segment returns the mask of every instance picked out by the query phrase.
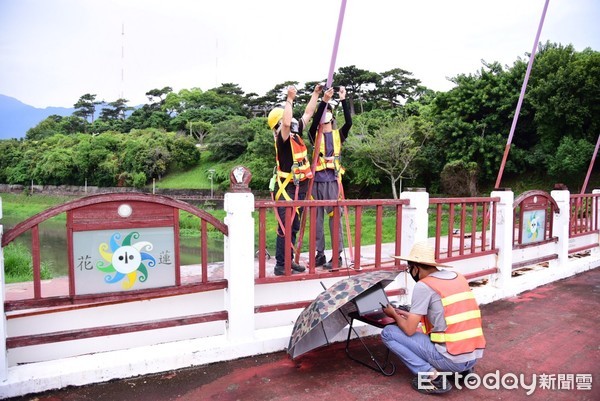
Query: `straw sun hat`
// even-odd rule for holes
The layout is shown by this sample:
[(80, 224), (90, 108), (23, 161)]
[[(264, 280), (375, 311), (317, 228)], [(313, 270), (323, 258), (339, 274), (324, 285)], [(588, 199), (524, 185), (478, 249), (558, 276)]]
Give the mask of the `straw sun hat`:
[(418, 242), (414, 244), (408, 256), (393, 256), (395, 259), (404, 260), (425, 265), (433, 266), (437, 268), (442, 267), (451, 268), (452, 266), (442, 264), (438, 263), (435, 259), (435, 248), (426, 241), (422, 242)]

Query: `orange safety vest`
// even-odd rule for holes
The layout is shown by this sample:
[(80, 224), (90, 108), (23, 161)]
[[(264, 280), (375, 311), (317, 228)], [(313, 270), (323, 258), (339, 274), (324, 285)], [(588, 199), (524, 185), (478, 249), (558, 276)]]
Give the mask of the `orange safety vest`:
[(486, 344), (482, 328), (481, 313), (473, 294), (464, 276), (457, 273), (457, 277), (449, 280), (436, 278), (430, 275), (421, 280), (440, 295), (441, 300), (444, 310), (444, 315), (447, 328), (445, 332), (432, 332), (433, 327), (425, 315), (421, 321), (424, 333), (429, 334), (432, 342), (445, 343), (448, 353), (452, 355), (458, 355), (472, 352), (477, 349), (484, 349)]
[(301, 136), (290, 134), (289, 140), (291, 145), (293, 163), (291, 168), (291, 172), (285, 172), (281, 170), (277, 153), (277, 134), (274, 134), (277, 170), (277, 181), (279, 188), (275, 197), (277, 201), (282, 194), (287, 200), (291, 200), (284, 189), (290, 181), (293, 181), (296, 186), (299, 182), (313, 177), (313, 175), (307, 155), (307, 148)]
[(324, 155), (326, 155), (325, 142), (324, 137), (320, 142), (320, 147), (319, 162), (316, 167), (314, 171), (321, 171), (327, 169), (331, 169), (336, 171), (336, 173), (343, 174), (345, 173), (345, 169), (341, 166), (340, 159), (342, 144), (340, 135), (338, 130), (332, 130), (334, 150), (333, 148), (333, 156), (328, 157)]

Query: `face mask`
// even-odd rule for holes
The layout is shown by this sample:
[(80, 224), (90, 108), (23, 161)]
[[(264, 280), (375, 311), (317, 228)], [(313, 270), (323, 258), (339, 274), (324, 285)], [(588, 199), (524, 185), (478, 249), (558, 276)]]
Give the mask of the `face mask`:
[[(418, 268), (414, 267), (409, 269), (409, 273), (415, 282), (418, 282), (420, 278), (419, 276), (419, 272)], [(413, 270), (415, 270), (416, 268), (416, 275), (413, 275)]]
[(325, 116), (324, 124), (331, 122), (331, 121), (333, 117), (332, 113), (328, 112), (327, 112)]

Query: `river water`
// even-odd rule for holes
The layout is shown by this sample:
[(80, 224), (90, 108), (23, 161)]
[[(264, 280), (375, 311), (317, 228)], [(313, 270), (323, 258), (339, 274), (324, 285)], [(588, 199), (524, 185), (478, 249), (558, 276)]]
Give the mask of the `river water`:
[[(40, 248), (41, 258), (41, 262), (50, 262), (50, 267), (54, 277), (64, 276), (68, 274), (67, 235), (66, 225), (65, 221), (59, 221), (47, 220), (39, 225)], [(201, 258), (200, 237), (180, 237), (180, 259), (181, 265), (201, 264)], [(219, 262), (223, 260), (223, 239), (220, 235), (219, 238), (208, 238), (208, 263)], [(0, 222), (3, 226), (4, 234), (21, 221), (4, 216)], [(22, 244), (31, 250), (31, 232), (27, 231), (13, 241)]]

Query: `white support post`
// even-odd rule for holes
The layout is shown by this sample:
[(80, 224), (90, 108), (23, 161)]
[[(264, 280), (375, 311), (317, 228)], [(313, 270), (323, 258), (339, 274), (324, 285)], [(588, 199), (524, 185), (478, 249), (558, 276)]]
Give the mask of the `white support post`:
[(510, 286), (512, 274), (513, 240), (514, 223), (513, 218), (513, 211), (514, 193), (511, 191), (493, 191), (490, 197), (499, 197), (500, 201), (497, 206), (496, 229), (496, 236), (495, 240), (496, 246), (499, 250), (497, 264), (500, 271), (492, 280), (493, 285), (504, 290), (505, 292), (510, 290)]
[[(401, 255), (408, 255), (413, 246), (417, 242), (428, 240), (428, 221), (429, 193), (421, 188), (408, 189), (400, 194), (400, 199), (410, 199), (410, 204), (402, 207), (402, 234)], [(408, 278), (408, 274), (400, 274), (399, 278), (404, 277), (404, 282), (399, 282), (400, 286), (406, 288), (407, 294), (407, 298), (404, 303), (409, 303), (415, 283), (412, 278)]]
[[(593, 208), (592, 216), (593, 220), (591, 221), (596, 222), (596, 227), (600, 227), (600, 216), (597, 211), (596, 208)], [(593, 255), (597, 255), (600, 251), (598, 247), (594, 247), (593, 249), (592, 247), (591, 254)], [(591, 194), (600, 194), (600, 189), (594, 189)], [(600, 244), (600, 232), (598, 235), (598, 241)], [(596, 202), (592, 204), (596, 205)]]
[(225, 292), (225, 307), (228, 312), (228, 336), (230, 341), (249, 341), (248, 333), (254, 333), (255, 328), (254, 309), (255, 300), (254, 285), (255, 272), (254, 259), (254, 220), (252, 216), (254, 209), (254, 195), (249, 192), (225, 193), (224, 208), (227, 214), (224, 221), (228, 228), (228, 234), (225, 238), (224, 255), (224, 276), (228, 283), (228, 287)]
[[(0, 321), (0, 354), (1, 358), (0, 365), (0, 381), (5, 381), (8, 377), (8, 365), (7, 356), (6, 339), (7, 335), (6, 318), (4, 307), (5, 297), (5, 283), (4, 260), (3, 248), (0, 245)], [(2, 242), (3, 232), (3, 225), (0, 224), (0, 243)], [(2, 200), (0, 197), (0, 220), (2, 217)]]
[(406, 256), (411, 250), (414, 243), (427, 240), (428, 238), (428, 219), (429, 193), (423, 189), (419, 188), (402, 192), (399, 199), (409, 199), (411, 203), (407, 206), (403, 206), (402, 227), (402, 242), (401, 253)]
[(558, 259), (550, 261), (548, 269), (555, 270), (560, 266), (565, 266), (568, 262), (569, 237), (570, 217), (570, 192), (567, 190), (554, 190), (550, 192), (552, 197), (556, 202), (559, 209), (559, 213), (554, 213), (553, 228), (551, 235), (554, 237), (558, 237), (558, 241), (556, 244)]

